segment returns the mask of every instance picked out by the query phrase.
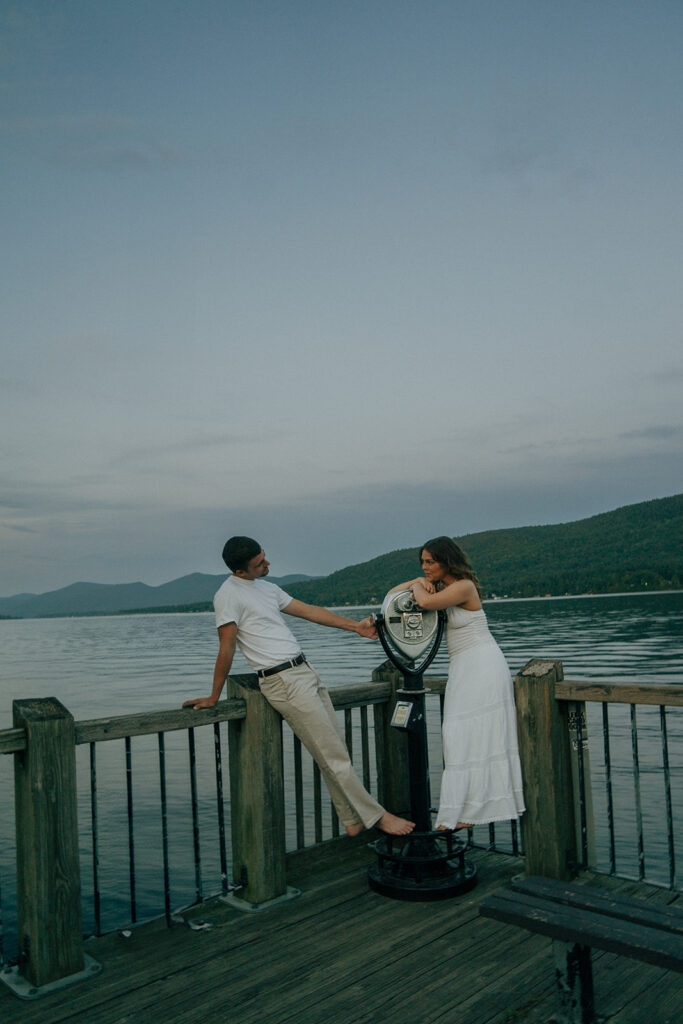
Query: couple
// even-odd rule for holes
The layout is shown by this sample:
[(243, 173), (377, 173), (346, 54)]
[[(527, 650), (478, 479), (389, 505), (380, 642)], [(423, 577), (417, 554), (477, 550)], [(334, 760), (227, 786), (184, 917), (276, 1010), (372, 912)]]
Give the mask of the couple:
[[(232, 537), (224, 547), (223, 558), (231, 573), (214, 598), (219, 644), (211, 696), (184, 701), (183, 707), (204, 708), (216, 705), (230, 670), (237, 644), (257, 675), (263, 695), (288, 723), (319, 765), (341, 822), (350, 836), (374, 826), (391, 835), (408, 835), (415, 824), (386, 810), (366, 791), (354, 770), (329, 696), (282, 617), (282, 612), (322, 625), (348, 630), (373, 640), (378, 635), (371, 616), (359, 622), (289, 597), (280, 587), (265, 581), (270, 565), (259, 543), (248, 537)], [(488, 630), (474, 574), (464, 553), (451, 539), (442, 537), (423, 545), (420, 555), (424, 576), (393, 589), (412, 589), (418, 604), (427, 609), (447, 609), (450, 665), (443, 724), (445, 766), (437, 828), (454, 829), (516, 817), (524, 810), (522, 795), (511, 678), (502, 654)]]

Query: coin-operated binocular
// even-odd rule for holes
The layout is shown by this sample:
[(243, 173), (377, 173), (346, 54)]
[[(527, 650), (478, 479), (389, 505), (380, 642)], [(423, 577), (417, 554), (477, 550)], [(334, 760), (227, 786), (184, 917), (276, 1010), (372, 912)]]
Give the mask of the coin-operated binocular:
[[(423, 673), (437, 654), (442, 637), (445, 621), (445, 612), (430, 611), (421, 608), (410, 589), (387, 594), (384, 600), (381, 613), (375, 616), (375, 622), (382, 645), (390, 660), (404, 674), (404, 689), (399, 692), (403, 699), (397, 701), (391, 723), (393, 727), (405, 729), (412, 733), (425, 732)], [(412, 806), (411, 813), (416, 814), (424, 808), (429, 816), (429, 798), (427, 789), (427, 800), (419, 801), (420, 807)], [(430, 829), (429, 818), (415, 823), (421, 828)], [(425, 764), (426, 784), (428, 788), (427, 766)], [(411, 770), (411, 782), (416, 781)], [(421, 665), (415, 664), (422, 657)], [(426, 731), (424, 748), (426, 752)], [(419, 774), (422, 783), (422, 770)]]
[(384, 895), (407, 900), (433, 900), (447, 898), (469, 890), (476, 884), (476, 869), (464, 859), (465, 844), (456, 839), (452, 830), (432, 830), (428, 755), (423, 674), (438, 652), (446, 621), (445, 612), (421, 608), (410, 589), (386, 594), (380, 613), (375, 616), (379, 639), (389, 659), (403, 675), (404, 685), (398, 692), (391, 723), (392, 727), (405, 733), (407, 741), (410, 788), (410, 815), (416, 826), (415, 831), (406, 837), (385, 836), (372, 844), (379, 861), (368, 870), (369, 886)]

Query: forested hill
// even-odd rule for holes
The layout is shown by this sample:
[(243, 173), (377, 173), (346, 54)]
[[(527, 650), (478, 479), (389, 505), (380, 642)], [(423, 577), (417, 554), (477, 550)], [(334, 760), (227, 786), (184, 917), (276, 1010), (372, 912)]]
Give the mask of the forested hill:
[[(468, 554), (477, 573), (485, 597), (512, 597), (615, 592), (652, 589), (677, 589), (683, 587), (683, 494), (632, 505), (586, 519), (563, 524), (488, 531), (455, 538)], [(391, 586), (420, 574), (419, 549), (409, 547), (336, 572), (327, 577), (290, 585), (287, 589), (290, 594), (305, 601), (327, 605), (379, 603)]]
[[(497, 530), (456, 538), (471, 558), (486, 597), (517, 597), (683, 588), (683, 494), (629, 506), (590, 518), (565, 524)], [(41, 595), (22, 594), (0, 599), (0, 616), (27, 617), (173, 611), (210, 611), (212, 595), (225, 577), (194, 573), (155, 588), (139, 583), (114, 585), (79, 583)], [(299, 575), (278, 580), (293, 597), (328, 606), (380, 603), (390, 586), (419, 575), (419, 548), (402, 549), (341, 570), (323, 578), (308, 579)]]

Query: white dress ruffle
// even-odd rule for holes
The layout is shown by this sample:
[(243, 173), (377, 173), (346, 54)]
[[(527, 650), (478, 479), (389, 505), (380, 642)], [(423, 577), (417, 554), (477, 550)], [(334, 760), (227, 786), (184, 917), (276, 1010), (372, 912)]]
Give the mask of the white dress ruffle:
[(446, 635), (450, 659), (442, 729), (445, 768), (442, 779), (437, 825), (453, 829), (459, 822), (482, 824), (516, 818), (525, 810), (516, 726), (516, 716), (512, 678), (503, 654), (489, 630), (485, 611), (472, 611), (450, 606), (447, 610), (448, 617)]

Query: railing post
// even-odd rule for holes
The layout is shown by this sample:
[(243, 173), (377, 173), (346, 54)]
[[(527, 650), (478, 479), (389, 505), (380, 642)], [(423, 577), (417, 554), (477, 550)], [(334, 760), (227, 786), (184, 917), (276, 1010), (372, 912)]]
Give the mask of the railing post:
[(408, 813), (411, 805), (410, 796), (410, 780), (407, 736), (404, 730), (391, 727), (391, 720), (396, 702), (396, 693), (404, 684), (404, 676), (388, 660), (372, 672), (372, 682), (389, 682), (391, 686), (391, 694), (387, 701), (373, 706), (377, 775), (378, 802), (393, 813)]
[(284, 895), (287, 891), (285, 860), (286, 849), (285, 830), (282, 719), (261, 694), (255, 675), (229, 676), (226, 697), (243, 699), (246, 703), (246, 718), (229, 722), (229, 750), (233, 876), (236, 883), (244, 885), (238, 896), (251, 904), (261, 904)]
[(526, 812), (521, 819), (527, 873), (565, 880), (571, 877), (577, 856), (571, 757), (566, 703), (555, 700), (554, 685), (563, 678), (562, 661), (532, 659), (515, 678), (518, 730)]
[(18, 936), (21, 976), (37, 988), (84, 971), (78, 840), (74, 719), (56, 698), (14, 700), (13, 705), (13, 725), (25, 730), (27, 743), (25, 751), (15, 754), (15, 778)]

